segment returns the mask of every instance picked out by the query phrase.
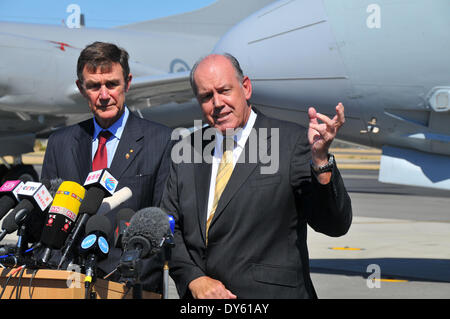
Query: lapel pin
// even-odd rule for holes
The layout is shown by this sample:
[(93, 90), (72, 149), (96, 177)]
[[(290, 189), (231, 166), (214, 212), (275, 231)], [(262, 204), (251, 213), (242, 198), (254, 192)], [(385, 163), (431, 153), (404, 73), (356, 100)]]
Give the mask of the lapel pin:
[(133, 153), (135, 151), (132, 149), (130, 149), (130, 153)]
[(126, 159), (129, 159), (130, 157), (131, 156), (127, 153), (125, 156)]

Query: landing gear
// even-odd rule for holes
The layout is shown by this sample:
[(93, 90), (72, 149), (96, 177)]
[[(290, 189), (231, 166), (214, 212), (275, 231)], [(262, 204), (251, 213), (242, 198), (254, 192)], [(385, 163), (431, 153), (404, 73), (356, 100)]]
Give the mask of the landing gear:
[(20, 165), (11, 166), (11, 167), (2, 179), (2, 184), (4, 181), (11, 180), (22, 180), (23, 182), (32, 181), (39, 181), (39, 179), (38, 175), (36, 171), (33, 167), (32, 165), (18, 164)]
[(5, 181), (10, 180), (22, 180), (23, 182), (34, 181), (38, 182), (39, 178), (38, 174), (32, 165), (30, 165), (19, 163), (9, 165), (4, 164), (0, 165), (0, 185), (2, 185)]

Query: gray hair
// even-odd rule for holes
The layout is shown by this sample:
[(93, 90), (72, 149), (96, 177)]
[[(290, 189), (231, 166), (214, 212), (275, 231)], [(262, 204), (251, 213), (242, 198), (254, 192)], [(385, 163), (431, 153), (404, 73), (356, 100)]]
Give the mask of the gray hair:
[[(228, 59), (232, 65), (235, 71), (237, 79), (241, 84), (244, 77), (244, 76), (243, 72), (237, 59), (232, 55), (228, 53), (224, 53), (222, 54), (211, 54), (213, 55), (217, 55), (222, 56)], [(198, 90), (194, 78), (194, 74), (199, 64), (204, 60), (211, 55), (202, 58), (197, 61), (193, 66), (190, 72), (190, 82), (194, 95), (197, 96)]]

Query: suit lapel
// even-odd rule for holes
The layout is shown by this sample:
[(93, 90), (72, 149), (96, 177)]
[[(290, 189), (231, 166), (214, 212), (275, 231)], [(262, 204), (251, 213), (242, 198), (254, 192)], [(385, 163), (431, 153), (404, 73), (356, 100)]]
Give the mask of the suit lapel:
[(111, 173), (116, 179), (120, 179), (120, 178), (125, 171), (134, 160), (141, 150), (143, 146), (143, 139), (144, 135), (138, 122), (135, 115), (130, 112), (129, 116), (120, 140), (110, 167)]
[[(209, 194), (209, 189), (211, 176), (212, 164), (203, 160), (203, 151), (209, 143), (214, 143), (215, 136), (213, 136), (212, 140), (209, 141), (202, 138), (202, 145), (201, 150), (195, 149), (197, 145), (194, 144), (192, 148), (195, 152), (201, 152), (202, 159), (199, 164), (194, 161), (194, 169), (195, 189), (197, 201), (198, 215), (198, 220), (203, 238), (204, 241), (206, 241), (206, 230), (207, 210)], [(203, 130), (198, 130), (193, 134), (194, 140), (199, 140), (199, 138), (196, 139), (195, 134), (199, 134), (201, 131), (202, 137), (206, 128), (202, 129)], [(194, 159), (194, 154), (192, 154), (192, 159)], [(214, 148), (212, 150), (214, 153)]]
[(92, 137), (94, 129), (93, 120), (91, 119), (80, 123), (80, 127), (79, 134), (74, 135), (74, 146), (72, 149), (72, 155), (75, 160), (75, 164), (80, 183), (84, 184), (86, 178), (92, 168)]
[(270, 130), (269, 123), (266, 117), (260, 113), (257, 113), (258, 115), (253, 128), (256, 133), (258, 140), (258, 148), (252, 147), (257, 151), (256, 160), (250, 161), (250, 153), (252, 151), (249, 143), (250, 137), (246, 141), (245, 147), (241, 154), (239, 159), (235, 166), (232, 174), (220, 198), (213, 218), (210, 227), (212, 228), (213, 225), (221, 215), (228, 204), (237, 192), (256, 168), (261, 165), (259, 161), (260, 133), (259, 129), (263, 128), (267, 129), (267, 152), (270, 152)]

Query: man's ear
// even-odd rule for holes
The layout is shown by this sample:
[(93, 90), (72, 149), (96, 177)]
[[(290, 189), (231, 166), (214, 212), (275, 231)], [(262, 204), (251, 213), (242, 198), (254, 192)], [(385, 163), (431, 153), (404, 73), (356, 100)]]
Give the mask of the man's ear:
[(129, 92), (127, 91), (129, 90), (132, 79), (132, 75), (131, 72), (128, 76), (128, 81), (126, 81), (126, 83), (125, 92)]
[(83, 96), (86, 96), (85, 93), (84, 89), (80, 80), (76, 80), (76, 84), (80, 92)]
[(248, 76), (244, 76), (243, 80), (242, 81), (242, 88), (244, 89), (244, 93), (247, 101), (250, 100), (250, 99), (252, 95), (252, 84)]

